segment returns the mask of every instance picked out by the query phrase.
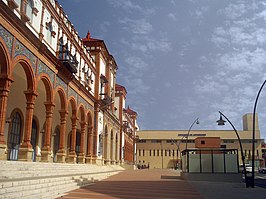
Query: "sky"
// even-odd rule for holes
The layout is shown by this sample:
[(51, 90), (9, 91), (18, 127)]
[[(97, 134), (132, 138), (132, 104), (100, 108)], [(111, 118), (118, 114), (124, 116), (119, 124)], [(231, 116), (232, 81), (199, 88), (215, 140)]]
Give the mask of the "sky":
[[(117, 72), (117, 83), (126, 87), (127, 91), (126, 104), (138, 113), (138, 124), (141, 130), (185, 130), (189, 128), (195, 119), (199, 118), (200, 124), (193, 126), (192, 130), (213, 130), (233, 129), (228, 123), (224, 126), (217, 126), (216, 122), (219, 118), (219, 111), (226, 115), (238, 130), (242, 130), (242, 116), (247, 113), (252, 113), (256, 96), (260, 87), (266, 78), (266, 0), (146, 0), (58, 0), (82, 39), (90, 31), (91, 37), (104, 40), (110, 53), (114, 56), (119, 68)], [(257, 109), (262, 139), (266, 137), (266, 88), (264, 88), (259, 99)]]

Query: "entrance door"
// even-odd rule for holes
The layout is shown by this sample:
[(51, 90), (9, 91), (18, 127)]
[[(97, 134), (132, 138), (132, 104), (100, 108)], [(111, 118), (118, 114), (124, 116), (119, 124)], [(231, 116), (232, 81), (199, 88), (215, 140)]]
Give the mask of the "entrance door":
[(8, 147), (8, 159), (11, 160), (18, 160), (18, 154), (20, 142), (21, 137), (21, 133), (22, 123), (20, 115), (17, 111), (13, 116), (11, 122), (11, 129), (9, 134)]
[(33, 151), (32, 155), (32, 159), (35, 163), (36, 159), (36, 154), (37, 138), (37, 124), (35, 119), (33, 119), (32, 124), (31, 140), (31, 143)]
[(54, 139), (53, 154), (53, 160), (55, 163), (56, 159), (56, 153), (57, 153), (59, 149), (60, 139), (60, 132), (59, 128), (56, 128), (55, 133)]

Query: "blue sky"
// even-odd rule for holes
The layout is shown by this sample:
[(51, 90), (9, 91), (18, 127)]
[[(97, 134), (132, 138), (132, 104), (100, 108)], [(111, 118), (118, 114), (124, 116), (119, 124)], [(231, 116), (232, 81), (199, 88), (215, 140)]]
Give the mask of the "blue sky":
[[(127, 104), (138, 113), (138, 123), (141, 129), (188, 129), (194, 120), (199, 117), (200, 125), (195, 125), (192, 129), (232, 129), (228, 124), (223, 127), (217, 126), (215, 122), (219, 116), (218, 111), (222, 111), (238, 129), (242, 130), (242, 115), (252, 112), (256, 95), (261, 85), (266, 78), (266, 1), (259, 0), (153, 0), (78, 0), (66, 1), (58, 0), (81, 37), (85, 37), (89, 29), (93, 38), (104, 39), (109, 51), (115, 58), (119, 68), (117, 82), (127, 88)], [(260, 97), (257, 109), (259, 114), (259, 120), (262, 137), (266, 139), (266, 87)]]

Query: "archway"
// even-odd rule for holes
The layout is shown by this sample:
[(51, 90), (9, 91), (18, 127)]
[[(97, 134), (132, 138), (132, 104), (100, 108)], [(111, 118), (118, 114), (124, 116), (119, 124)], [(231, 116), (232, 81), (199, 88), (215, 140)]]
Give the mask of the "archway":
[(21, 138), (22, 139), (22, 143), (19, 148), (21, 151), (19, 149), (19, 159), (26, 161), (32, 161), (32, 147), (30, 142), (31, 140), (32, 125), (33, 117), (34, 103), (37, 95), (35, 91), (35, 81), (33, 69), (30, 64), (30, 61), (26, 58), (22, 56), (17, 56), (14, 61), (15, 65), (12, 69), (12, 79), (15, 81), (11, 85), (7, 104), (6, 115), (11, 115), (11, 112), (15, 109), (21, 110), (21, 115), (25, 116), (23, 127), (24, 129), (21, 131), (24, 133)]
[(61, 87), (59, 87), (55, 90), (54, 99), (54, 106), (55, 104), (53, 117), (52, 130), (53, 128), (55, 133), (56, 129), (57, 128), (58, 128), (60, 132), (59, 135), (59, 150), (57, 150), (56, 155), (56, 162), (60, 162), (64, 163), (65, 161), (67, 148), (66, 141), (66, 135), (67, 137), (66, 130), (66, 123), (68, 112), (66, 109), (66, 95), (64, 91)]
[(77, 158), (76, 149), (76, 134), (78, 121), (77, 112), (76, 100), (72, 97), (71, 97), (68, 102), (68, 112), (71, 113), (67, 118), (66, 128), (69, 133), (70, 130), (71, 134), (71, 140), (70, 151), (68, 155), (67, 160), (70, 163), (75, 163)]

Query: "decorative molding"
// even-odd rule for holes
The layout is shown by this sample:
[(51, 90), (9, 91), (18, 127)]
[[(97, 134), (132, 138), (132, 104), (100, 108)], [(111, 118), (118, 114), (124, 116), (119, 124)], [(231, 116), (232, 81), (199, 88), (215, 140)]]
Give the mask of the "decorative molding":
[(30, 19), (27, 15), (26, 13), (22, 12), (21, 13), (21, 20), (25, 23), (30, 21)]
[(37, 8), (35, 7), (33, 9), (32, 7), (32, 12), (36, 17), (38, 13), (39, 12)]
[(8, 5), (11, 9), (15, 9), (19, 7), (17, 3), (16, 4), (15, 0), (7, 0)]

